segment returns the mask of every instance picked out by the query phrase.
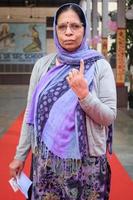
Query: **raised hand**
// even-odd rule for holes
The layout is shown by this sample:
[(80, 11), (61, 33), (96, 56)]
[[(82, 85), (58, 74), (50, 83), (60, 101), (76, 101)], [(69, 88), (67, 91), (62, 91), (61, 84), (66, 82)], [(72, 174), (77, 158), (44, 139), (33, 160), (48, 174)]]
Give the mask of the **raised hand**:
[(79, 99), (82, 99), (86, 97), (89, 93), (88, 85), (87, 81), (84, 76), (84, 62), (82, 59), (80, 62), (80, 66), (79, 70), (75, 69), (72, 69), (71, 73), (70, 71), (69, 73), (66, 79), (67, 79), (67, 81), (70, 87), (75, 93)]

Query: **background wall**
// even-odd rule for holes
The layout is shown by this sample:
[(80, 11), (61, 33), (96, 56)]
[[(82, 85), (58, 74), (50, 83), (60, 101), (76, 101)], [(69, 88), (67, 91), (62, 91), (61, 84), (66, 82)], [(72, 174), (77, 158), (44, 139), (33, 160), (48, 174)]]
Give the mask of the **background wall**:
[[(46, 50), (45, 52), (46, 54), (50, 53), (55, 52), (55, 47), (53, 41), (53, 27), (52, 29), (53, 23), (53, 17), (55, 13), (57, 8), (46, 7), (41, 8), (37, 7), (0, 7), (0, 23), (4, 23), (8, 24), (16, 22), (20, 23), (18, 24), (25, 23), (44, 23), (46, 26), (46, 32), (44, 32), (44, 40), (43, 45), (45, 45), (46, 46), (42, 48)], [(29, 82), (30, 75), (34, 64), (33, 63), (13, 63), (13, 61), (4, 64), (0, 58), (0, 84), (28, 84)], [(0, 52), (2, 52), (1, 48)]]
[[(25, 21), (25, 20), (30, 22), (34, 22), (38, 20), (42, 22), (47, 23), (47, 17), (51, 17), (54, 16), (55, 13), (57, 8), (38, 8), (30, 8), (24, 7), (20, 8), (16, 7), (1, 7), (0, 10), (0, 21), (4, 21), (8, 22), (13, 21), (17, 21), (21, 22)], [(47, 49), (47, 53), (53, 52), (55, 49), (52, 38), (48, 38), (47, 36), (46, 47)], [(47, 27), (47, 31), (52, 31), (52, 27)]]

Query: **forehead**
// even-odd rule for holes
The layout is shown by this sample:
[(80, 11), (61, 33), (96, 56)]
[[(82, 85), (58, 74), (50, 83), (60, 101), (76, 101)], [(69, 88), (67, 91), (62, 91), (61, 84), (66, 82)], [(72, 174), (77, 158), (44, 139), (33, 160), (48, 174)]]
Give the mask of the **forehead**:
[(77, 13), (71, 9), (70, 9), (68, 10), (67, 10), (63, 12), (58, 16), (58, 20), (57, 23), (73, 22), (80, 22), (81, 21)]

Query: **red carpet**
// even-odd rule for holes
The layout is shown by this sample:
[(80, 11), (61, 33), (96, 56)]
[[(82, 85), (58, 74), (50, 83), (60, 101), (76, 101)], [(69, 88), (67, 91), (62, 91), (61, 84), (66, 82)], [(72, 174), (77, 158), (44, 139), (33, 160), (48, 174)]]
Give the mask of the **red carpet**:
[[(9, 178), (10, 180), (9, 171), (9, 167), (8, 169), (9, 164), (13, 158), (15, 152), (16, 146), (18, 142), (19, 135), (19, 131), (21, 127), (22, 117), (23, 119), (23, 114), (21, 114), (15, 121), (11, 126), (9, 129), (0, 140), (0, 178), (0, 200), (23, 200), (25, 199), (23, 195), (19, 192), (14, 193), (11, 187), (8, 182)], [(25, 171), (28, 176), (29, 172), (29, 157), (26, 163), (24, 171)]]
[[(23, 114), (21, 114), (15, 121), (9, 129), (0, 140), (0, 191), (0, 200), (23, 200), (25, 199), (23, 195), (19, 192), (14, 193), (8, 182), (9, 178), (9, 171), (8, 166), (13, 157), (18, 140), (19, 136), (19, 131), (21, 127), (22, 120)], [(133, 200), (133, 182), (115, 155), (113, 154), (109, 159), (110, 161), (112, 173), (112, 180), (111, 189), (110, 200)], [(30, 162), (30, 155), (27, 161), (26, 165), (24, 170), (26, 174), (29, 174)]]

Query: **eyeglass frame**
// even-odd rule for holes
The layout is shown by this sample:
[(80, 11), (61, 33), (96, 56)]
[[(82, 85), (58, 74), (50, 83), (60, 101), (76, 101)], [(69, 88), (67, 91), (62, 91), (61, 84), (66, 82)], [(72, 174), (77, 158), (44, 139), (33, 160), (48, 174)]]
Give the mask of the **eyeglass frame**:
[[(58, 31), (62, 33), (65, 33), (66, 32), (68, 27), (70, 28), (71, 32), (75, 33), (75, 32), (79, 30), (80, 28), (85, 27), (84, 23), (80, 22), (81, 23), (77, 23), (73, 22), (75, 23), (67, 23), (57, 24), (56, 26)], [(62, 29), (58, 27), (62, 25), (63, 26), (64, 24), (64, 30), (60, 30)], [(74, 24), (76, 29), (75, 30), (72, 28), (72, 24), (73, 26)], [(77, 28), (76, 26), (77, 24)]]

